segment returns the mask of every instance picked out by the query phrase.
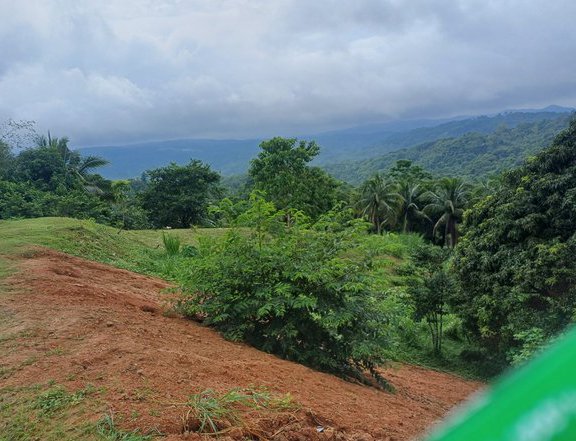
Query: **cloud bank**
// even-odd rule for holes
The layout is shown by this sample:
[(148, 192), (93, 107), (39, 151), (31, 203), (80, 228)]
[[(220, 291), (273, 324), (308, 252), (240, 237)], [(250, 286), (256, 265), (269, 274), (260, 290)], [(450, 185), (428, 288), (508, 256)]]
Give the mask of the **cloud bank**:
[(298, 134), (396, 118), (438, 117), (553, 104), (576, 105), (576, 32), (573, 26), (576, 3), (570, 0), (436, 0), (356, 0), (350, 3), (338, 0), (157, 0), (79, 1), (71, 0), (0, 0), (0, 118), (35, 119), (41, 130), (49, 129), (58, 136), (69, 135), (74, 146), (181, 137), (248, 137)]

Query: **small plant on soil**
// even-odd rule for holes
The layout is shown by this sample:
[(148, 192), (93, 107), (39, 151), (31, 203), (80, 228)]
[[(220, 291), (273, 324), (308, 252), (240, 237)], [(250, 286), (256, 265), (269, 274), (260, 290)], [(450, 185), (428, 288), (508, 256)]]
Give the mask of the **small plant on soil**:
[(147, 441), (153, 438), (149, 435), (141, 435), (138, 431), (126, 432), (117, 428), (112, 414), (106, 414), (97, 422), (96, 429), (97, 433), (106, 441)]
[(187, 403), (188, 410), (183, 419), (183, 432), (209, 433), (214, 434), (228, 432), (234, 429), (250, 430), (245, 423), (245, 416), (252, 414), (257, 416), (272, 412), (292, 412), (298, 410), (299, 406), (293, 401), (291, 395), (275, 395), (265, 388), (248, 388), (244, 389), (234, 388), (227, 392), (217, 392), (211, 389), (192, 395)]
[(85, 398), (88, 394), (92, 392), (91, 388), (83, 389), (73, 393), (69, 393), (63, 387), (56, 387), (51, 389), (50, 389), (38, 396), (34, 405), (35, 408), (42, 414), (47, 415), (69, 406), (76, 405)]

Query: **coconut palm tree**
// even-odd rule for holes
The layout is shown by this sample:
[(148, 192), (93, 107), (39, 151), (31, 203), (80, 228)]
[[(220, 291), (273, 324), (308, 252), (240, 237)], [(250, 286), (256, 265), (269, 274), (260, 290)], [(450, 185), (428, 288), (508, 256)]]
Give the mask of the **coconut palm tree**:
[(62, 162), (64, 173), (64, 182), (68, 182), (69, 176), (71, 176), (79, 182), (85, 190), (93, 192), (100, 192), (101, 190), (90, 181), (90, 175), (93, 170), (108, 164), (106, 159), (96, 156), (92, 156), (82, 157), (79, 152), (71, 150), (68, 146), (69, 140), (67, 137), (57, 138), (53, 138), (49, 131), (47, 138), (43, 134), (36, 139), (37, 146), (53, 149), (57, 154)]
[(399, 196), (395, 189), (393, 184), (384, 179), (382, 175), (377, 174), (363, 183), (360, 189), (359, 204), (359, 208), (363, 216), (366, 216), (373, 226), (377, 234), (381, 234), (383, 224), (392, 220), (392, 215), (399, 198)]
[(405, 233), (411, 230), (411, 222), (417, 219), (430, 219), (426, 215), (420, 208), (425, 192), (420, 185), (407, 180), (399, 182), (397, 190), (399, 197), (398, 214), (402, 223), (402, 231)]
[(444, 225), (444, 237), (445, 245), (454, 248), (458, 240), (458, 230), (457, 225), (462, 220), (462, 216), (470, 194), (469, 186), (459, 178), (443, 178), (438, 183), (435, 190), (427, 193), (426, 196), (429, 202), (424, 208), (424, 212), (434, 215), (440, 216), (434, 226), (433, 233), (434, 235), (439, 227)]

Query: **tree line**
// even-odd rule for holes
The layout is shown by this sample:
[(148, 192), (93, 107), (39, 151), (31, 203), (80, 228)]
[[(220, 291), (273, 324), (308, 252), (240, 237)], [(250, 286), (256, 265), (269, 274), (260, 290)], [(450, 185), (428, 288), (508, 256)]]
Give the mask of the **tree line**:
[(431, 238), (455, 245), (464, 207), (471, 201), (472, 188), (457, 178), (435, 179), (428, 172), (406, 160), (400, 160), (386, 174), (377, 174), (356, 188), (337, 180), (320, 168), (311, 166), (310, 162), (320, 153), (317, 143), (277, 137), (261, 143), (261, 153), (251, 161), (248, 182), (233, 194), (221, 185), (221, 176), (201, 161), (192, 160), (186, 165), (173, 164), (147, 171), (135, 179), (111, 181), (104, 178), (96, 172), (108, 162), (96, 156), (82, 156), (78, 150), (72, 150), (66, 137), (57, 138), (49, 134), (33, 137), (34, 145), (17, 152), (9, 143), (0, 140), (0, 219), (47, 216), (65, 216), (94, 219), (99, 222), (127, 229), (226, 225), (226, 220), (210, 207), (220, 205), (225, 197), (236, 202), (243, 199), (253, 190), (264, 191), (268, 200), (286, 212), (288, 223), (292, 211), (299, 211), (314, 220), (338, 205), (353, 208), (357, 217), (369, 220), (375, 233), (387, 231), (419, 232)]

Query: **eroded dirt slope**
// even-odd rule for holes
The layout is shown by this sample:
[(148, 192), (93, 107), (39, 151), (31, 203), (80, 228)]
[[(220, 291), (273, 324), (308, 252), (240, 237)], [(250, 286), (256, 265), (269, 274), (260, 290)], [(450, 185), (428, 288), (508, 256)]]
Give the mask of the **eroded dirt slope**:
[[(106, 405), (117, 415), (122, 415), (125, 428), (155, 429), (172, 439), (198, 439), (196, 434), (182, 434), (184, 410), (179, 404), (186, 401), (189, 395), (210, 388), (222, 391), (237, 387), (266, 386), (279, 393), (290, 393), (302, 406), (302, 411), (285, 421), (288, 425), (276, 431), (275, 440), (403, 440), (414, 439), (454, 406), (479, 388), (480, 384), (449, 375), (410, 366), (390, 367), (383, 372), (398, 391), (394, 394), (350, 383), (277, 358), (244, 345), (225, 341), (216, 332), (188, 320), (164, 316), (162, 302), (166, 282), (43, 249), (18, 263), (21, 270), (9, 280), (11, 292), (0, 297), (0, 332), (4, 335), (15, 335), (14, 347), (1, 362), (4, 367), (19, 366), (8, 378), (0, 380), (1, 386), (17, 386), (53, 380), (73, 389), (89, 383), (103, 388)], [(317, 423), (326, 426), (325, 433), (316, 433)]]

